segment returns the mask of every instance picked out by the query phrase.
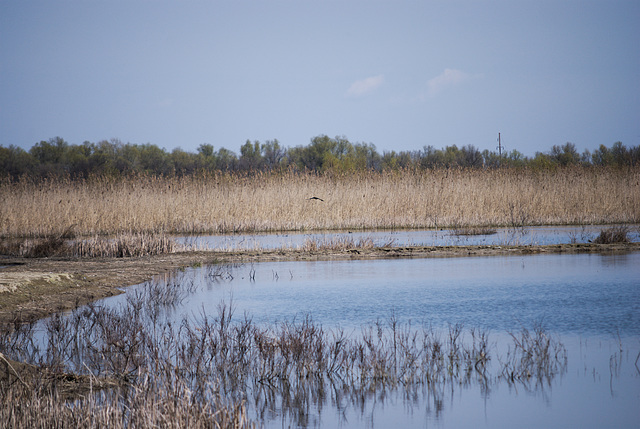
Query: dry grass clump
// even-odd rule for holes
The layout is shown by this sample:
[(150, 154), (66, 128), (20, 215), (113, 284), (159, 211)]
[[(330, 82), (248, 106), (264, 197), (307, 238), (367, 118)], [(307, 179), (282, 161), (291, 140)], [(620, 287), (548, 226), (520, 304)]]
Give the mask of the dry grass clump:
[[(324, 250), (331, 251), (344, 251), (358, 249), (370, 249), (376, 247), (375, 243), (371, 238), (363, 237), (356, 239), (344, 236), (346, 237), (333, 237), (329, 239), (307, 238), (301, 247), (301, 249), (308, 252), (312, 252)], [(390, 242), (383, 246), (389, 247), (392, 243)]]
[(171, 238), (163, 234), (130, 233), (116, 236), (112, 239), (96, 236), (90, 239), (79, 240), (72, 245), (70, 251), (73, 256), (84, 257), (133, 257), (173, 253), (179, 249), (175, 241)]
[[(74, 181), (65, 180), (0, 182), (0, 237), (38, 237), (59, 235), (72, 223), (80, 236), (115, 235), (126, 233), (178, 233), (182, 234), (343, 229), (410, 228), (446, 228), (458, 225), (490, 227), (531, 225), (636, 223), (640, 221), (640, 168), (576, 168), (539, 171), (520, 169), (479, 170), (475, 169), (407, 170), (396, 172), (365, 172), (342, 174), (294, 173), (219, 174), (176, 178), (139, 177), (126, 179), (96, 178)], [(311, 196), (321, 197), (324, 201), (310, 200)]]
[(600, 234), (595, 238), (593, 242), (600, 244), (622, 243), (626, 243), (630, 242), (628, 235), (630, 229), (626, 226), (616, 226), (610, 228), (601, 230)]

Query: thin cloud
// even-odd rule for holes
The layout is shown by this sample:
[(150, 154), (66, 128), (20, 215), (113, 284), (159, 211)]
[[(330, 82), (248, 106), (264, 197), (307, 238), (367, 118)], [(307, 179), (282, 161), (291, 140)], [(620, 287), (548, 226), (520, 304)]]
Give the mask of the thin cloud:
[(428, 94), (432, 96), (437, 94), (448, 88), (458, 85), (472, 78), (472, 75), (456, 69), (449, 69), (447, 68), (439, 75), (429, 80), (427, 84), (428, 88)]
[(382, 84), (384, 80), (383, 75), (377, 75), (379, 76), (368, 77), (368, 78), (356, 81), (350, 86), (347, 92), (347, 95), (353, 97), (360, 97), (372, 92), (378, 88)]

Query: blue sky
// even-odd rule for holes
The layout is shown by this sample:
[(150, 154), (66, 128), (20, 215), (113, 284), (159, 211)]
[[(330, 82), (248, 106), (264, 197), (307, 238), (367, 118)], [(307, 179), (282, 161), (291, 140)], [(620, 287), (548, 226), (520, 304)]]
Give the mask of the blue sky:
[(640, 145), (640, 1), (599, 0), (411, 1), (300, 0), (246, 1), (63, 0), (59, 1), (1, 0), (0, 5), (0, 145), (29, 148), (36, 142), (58, 136), (74, 144), (116, 138), (128, 143), (151, 143), (170, 150), (178, 147), (193, 152), (203, 142), (237, 151), (245, 141), (278, 139), (284, 146), (306, 145), (316, 135), (345, 136), (352, 142), (374, 143), (379, 152), (473, 144), (480, 149), (496, 150), (498, 131), (507, 150), (516, 149), (528, 156), (571, 141), (580, 151), (621, 141), (628, 146)]

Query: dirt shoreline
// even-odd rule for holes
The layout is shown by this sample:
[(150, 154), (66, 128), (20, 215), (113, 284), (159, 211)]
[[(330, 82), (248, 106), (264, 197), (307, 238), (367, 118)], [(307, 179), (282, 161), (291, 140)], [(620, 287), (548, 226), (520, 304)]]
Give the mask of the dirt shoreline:
[(353, 249), (341, 251), (321, 250), (313, 252), (297, 250), (269, 250), (234, 252), (207, 251), (203, 252), (187, 252), (135, 258), (104, 258), (86, 259), (54, 258), (0, 258), (0, 294), (0, 324), (41, 318), (62, 310), (69, 310), (96, 300), (121, 293), (121, 289), (185, 267), (219, 263), (243, 263), (269, 261), (374, 259), (385, 258), (427, 258), (519, 255), (527, 254), (596, 253), (614, 254), (640, 251), (640, 243), (594, 244), (590, 243), (536, 246), (507, 246), (501, 245), (388, 247), (365, 249)]

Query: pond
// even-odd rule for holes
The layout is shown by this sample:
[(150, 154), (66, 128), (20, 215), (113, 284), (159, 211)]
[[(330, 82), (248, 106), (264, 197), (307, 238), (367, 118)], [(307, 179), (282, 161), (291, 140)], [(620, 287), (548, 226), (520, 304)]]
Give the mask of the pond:
[[(589, 242), (597, 237), (600, 231), (608, 227), (589, 225), (584, 226), (539, 226), (489, 229), (490, 234), (466, 235), (460, 233), (465, 230), (404, 230), (360, 231), (331, 231), (308, 233), (268, 233), (177, 237), (178, 243), (216, 250), (270, 249), (279, 248), (299, 248), (309, 241), (327, 242), (343, 239), (356, 241), (369, 239), (376, 246), (392, 245), (397, 246), (440, 246), (463, 245), (545, 245)], [(640, 227), (635, 225), (628, 228), (628, 236), (631, 241), (638, 241), (640, 237)]]
[[(485, 427), (489, 428), (536, 427), (637, 427), (640, 416), (637, 406), (640, 397), (640, 252), (623, 254), (578, 254), (342, 261), (268, 262), (237, 266), (209, 266), (188, 269), (165, 278), (162, 283), (183, 289), (178, 305), (171, 307), (163, 316), (178, 323), (185, 318), (197, 324), (203, 314), (215, 314), (222, 301), (234, 307), (237, 320), (247, 318), (257, 325), (269, 326), (308, 319), (328, 330), (343, 330), (351, 339), (363, 336), (363, 326), (389, 325), (392, 320), (405, 327), (430, 327), (445, 338), (452, 325), (488, 331), (494, 358), (492, 364), (499, 367), (512, 351), (509, 341), (512, 333), (544, 326), (548, 335), (559, 339), (567, 351), (567, 364), (551, 376), (538, 380), (514, 382), (496, 376), (489, 382), (451, 380), (403, 388), (379, 388), (355, 398), (342, 389), (328, 389), (297, 411), (282, 401), (269, 402), (267, 410), (250, 409), (265, 427)], [(127, 294), (105, 300), (100, 305), (118, 307), (147, 285), (128, 288)]]

